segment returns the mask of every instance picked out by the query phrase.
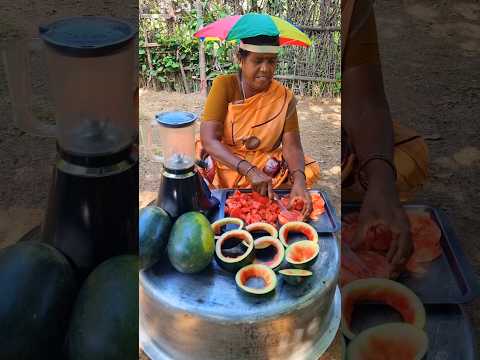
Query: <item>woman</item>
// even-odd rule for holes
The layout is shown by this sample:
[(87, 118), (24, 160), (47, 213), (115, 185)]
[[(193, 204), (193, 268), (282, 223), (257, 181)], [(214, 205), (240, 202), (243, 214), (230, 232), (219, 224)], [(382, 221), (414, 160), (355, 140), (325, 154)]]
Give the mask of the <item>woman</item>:
[(273, 189), (291, 187), (290, 199), (297, 197), (304, 199), (303, 216), (308, 216), (313, 208), (308, 190), (319, 178), (319, 167), (317, 163), (304, 155), (300, 138), (296, 108), (296, 101), (291, 91), (273, 79), (277, 62), (279, 43), (278, 37), (260, 35), (241, 40), (238, 58), (241, 71), (237, 74), (219, 76), (214, 81), (206, 102), (200, 129), (200, 141), (197, 141), (197, 155), (206, 160), (210, 154), (212, 171), (205, 175), (212, 188), (251, 188), (255, 191), (272, 199), (274, 195)]
[(380, 223), (389, 225), (395, 236), (387, 256), (391, 264), (402, 265), (407, 261), (412, 251), (412, 243), (410, 235), (410, 224), (400, 201), (409, 199), (425, 183), (427, 176), (428, 153), (425, 142), (415, 131), (402, 127), (391, 119), (383, 85), (382, 73), (380, 64), (375, 19), (372, 1), (342, 0), (342, 7), (342, 58), (342, 201), (362, 200), (358, 230), (354, 237), (354, 248), (362, 242), (366, 231), (372, 226)]

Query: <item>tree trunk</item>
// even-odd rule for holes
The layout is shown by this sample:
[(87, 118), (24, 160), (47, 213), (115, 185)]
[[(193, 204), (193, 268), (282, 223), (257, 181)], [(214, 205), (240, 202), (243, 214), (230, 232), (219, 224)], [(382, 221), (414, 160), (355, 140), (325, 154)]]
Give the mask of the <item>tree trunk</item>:
[[(155, 91), (157, 90), (156, 86), (156, 82), (154, 78), (152, 77), (153, 67), (150, 49), (148, 48), (149, 47), (145, 48), (149, 70), (149, 74), (147, 80), (147, 88), (149, 83), (151, 85)], [(148, 35), (146, 30), (144, 34), (145, 40), (145, 42), (148, 43)]]
[(182, 79), (184, 87), (185, 93), (190, 93), (190, 88), (188, 85), (185, 73), (180, 55), (179, 49), (177, 49), (177, 53), (176, 53), (180, 68)]
[[(204, 42), (200, 40), (199, 49), (199, 57), (200, 79), (200, 91), (201, 95), (206, 97), (207, 95), (206, 69), (205, 54)], [(197, 18), (198, 28), (201, 28), (203, 25), (203, 12), (202, 1), (198, 0), (195, 2), (197, 13)]]
[(235, 6), (237, 10), (237, 15), (243, 15), (244, 13), (244, 11), (242, 5), (240, 4), (240, 0), (235, 0)]
[(250, 11), (253, 12), (259, 12), (257, 0), (251, 0), (251, 6)]

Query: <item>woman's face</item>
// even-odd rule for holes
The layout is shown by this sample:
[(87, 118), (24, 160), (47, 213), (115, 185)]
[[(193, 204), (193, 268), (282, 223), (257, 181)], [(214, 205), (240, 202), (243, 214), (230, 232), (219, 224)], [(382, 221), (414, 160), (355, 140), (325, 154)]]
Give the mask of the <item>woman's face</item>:
[(242, 77), (252, 91), (253, 90), (259, 92), (267, 90), (270, 85), (274, 75), (277, 62), (277, 55), (268, 53), (256, 53), (250, 52), (246, 57), (241, 60), (242, 68)]

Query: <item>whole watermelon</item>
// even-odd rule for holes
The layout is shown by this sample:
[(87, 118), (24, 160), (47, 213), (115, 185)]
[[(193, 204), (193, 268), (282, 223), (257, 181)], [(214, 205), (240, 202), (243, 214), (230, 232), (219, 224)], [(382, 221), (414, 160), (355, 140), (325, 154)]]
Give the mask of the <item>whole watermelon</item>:
[(172, 222), (169, 216), (162, 208), (155, 206), (148, 206), (140, 210), (139, 217), (139, 244), (140, 268), (145, 268), (149, 267), (159, 260), (168, 241), (169, 234), (172, 224)]
[(66, 345), (69, 360), (97, 360), (138, 359), (138, 316), (139, 312), (138, 295), (138, 257), (133, 255), (123, 255), (109, 259), (98, 266), (88, 277), (81, 289), (74, 308), (68, 332)]
[(214, 240), (214, 234), (209, 221), (204, 215), (198, 212), (189, 212), (180, 216), (174, 224), (170, 233), (167, 249), (170, 262), (177, 271), (184, 273), (196, 273), (201, 271), (209, 265), (213, 258), (215, 245)]
[(0, 250), (0, 359), (64, 359), (62, 351), (69, 318), (77, 293), (77, 284), (73, 269), (65, 257), (57, 250), (48, 244), (37, 242), (22, 242)]

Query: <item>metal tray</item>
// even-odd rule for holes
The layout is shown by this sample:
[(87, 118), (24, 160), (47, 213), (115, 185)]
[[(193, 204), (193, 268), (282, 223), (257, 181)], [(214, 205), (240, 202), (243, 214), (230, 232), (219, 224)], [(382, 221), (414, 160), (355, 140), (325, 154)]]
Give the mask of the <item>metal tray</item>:
[[(210, 314), (213, 312), (215, 317), (232, 318), (236, 314), (239, 319), (255, 318), (259, 312), (266, 317), (277, 313), (280, 308), (293, 308), (297, 306), (299, 300), (310, 302), (318, 293), (322, 293), (328, 288), (336, 288), (339, 269), (339, 251), (337, 238), (332, 234), (321, 234), (319, 238), (320, 251), (318, 257), (311, 270), (315, 274), (303, 284), (296, 286), (286, 285), (279, 275), (277, 288), (273, 295), (264, 297), (249, 297), (244, 295), (236, 288), (235, 275), (224, 270), (213, 260), (205, 270), (199, 273), (185, 275), (175, 270), (168, 259), (166, 252), (156, 264), (142, 272), (143, 284), (147, 287), (154, 290), (156, 294), (167, 302), (173, 302), (172, 306), (190, 308)], [(197, 292), (199, 294), (191, 294), (187, 289)]]
[[(460, 304), (470, 302), (480, 294), (480, 286), (477, 278), (465, 256), (461, 248), (458, 240), (445, 214), (439, 210), (428, 206), (420, 205), (405, 205), (406, 212), (428, 212), (439, 227), (441, 231), (441, 244), (443, 251), (443, 255), (429, 264), (425, 264), (427, 271), (425, 274), (420, 276), (406, 273), (401, 275), (398, 281), (404, 284), (415, 292), (425, 304)], [(342, 208), (342, 214), (346, 214), (360, 210), (360, 204), (345, 204)]]
[[(474, 332), (469, 319), (461, 305), (451, 304), (434, 304), (425, 306), (427, 323), (425, 328), (429, 341), (428, 352), (423, 360), (478, 360), (477, 345), (474, 336)], [(402, 321), (399, 314), (392, 309), (385, 305), (375, 304), (359, 304), (355, 306), (352, 326), (353, 330), (357, 333), (363, 329), (384, 323), (394, 321)]]
[[(286, 339), (300, 351), (306, 352), (299, 359), (316, 360), (326, 349), (333, 339), (340, 319), (340, 295), (337, 286), (339, 267), (339, 253), (338, 242), (334, 234), (319, 235), (320, 251), (319, 256), (312, 268), (314, 275), (303, 284), (296, 287), (288, 286), (279, 276), (276, 291), (268, 297), (251, 297), (238, 290), (235, 281), (235, 275), (222, 270), (214, 260), (208, 268), (199, 273), (187, 275), (175, 271), (165, 255), (159, 262), (150, 268), (141, 272), (139, 280), (140, 292), (140, 329), (143, 337), (142, 346), (148, 354), (159, 354), (154, 359), (226, 359), (239, 360), (264, 358), (268, 351), (279, 353), (279, 344)], [(311, 328), (318, 330), (297, 334), (295, 329)], [(204, 344), (196, 341), (202, 334), (207, 334)], [(177, 354), (187, 348), (190, 355)], [(276, 334), (271, 336), (271, 330)], [(223, 356), (217, 354), (223, 351)]]
[[(325, 211), (318, 219), (314, 221), (311, 220), (307, 222), (314, 227), (318, 233), (334, 233), (340, 230), (340, 222), (336, 214), (335, 208), (333, 206), (326, 192), (314, 189), (309, 192), (314, 192), (321, 195), (325, 203)], [(220, 202), (220, 208), (218, 213), (217, 218), (221, 218), (225, 217), (224, 209), (226, 199), (236, 190), (232, 189), (226, 189), (222, 190), (216, 190), (215, 196), (219, 196)], [(289, 195), (290, 191), (288, 190), (275, 190), (275, 193), (281, 196)], [(243, 189), (242, 188), (241, 192), (251, 192), (251, 190)], [(220, 193), (222, 195), (216, 195)]]

